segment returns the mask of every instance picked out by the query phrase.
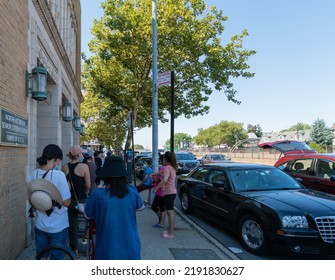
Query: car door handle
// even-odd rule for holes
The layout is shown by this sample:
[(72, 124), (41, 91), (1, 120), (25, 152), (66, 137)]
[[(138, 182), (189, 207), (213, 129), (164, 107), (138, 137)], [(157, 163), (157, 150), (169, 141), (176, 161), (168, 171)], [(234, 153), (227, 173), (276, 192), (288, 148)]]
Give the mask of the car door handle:
[(322, 181), (320, 180), (317, 179), (313, 180), (313, 182), (320, 183)]

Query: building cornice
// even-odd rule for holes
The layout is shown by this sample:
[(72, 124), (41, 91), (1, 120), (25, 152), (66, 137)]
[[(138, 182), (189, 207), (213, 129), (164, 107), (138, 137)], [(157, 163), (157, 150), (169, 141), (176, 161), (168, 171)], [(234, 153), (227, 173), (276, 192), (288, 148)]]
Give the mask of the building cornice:
[[(51, 41), (55, 48), (55, 49), (63, 64), (66, 72), (74, 87), (76, 91), (76, 95), (78, 96), (80, 101), (83, 101), (83, 97), (81, 92), (80, 77), (80, 40), (77, 39), (77, 47), (76, 52), (79, 48), (79, 53), (76, 58), (77, 62), (76, 65), (77, 69), (76, 70), (77, 74), (74, 72), (67, 54), (62, 40), (55, 22), (50, 9), (47, 3), (47, 1), (43, 0), (32, 0), (32, 1), (47, 32)], [(79, 9), (77, 4), (76, 11), (76, 18), (80, 12), (80, 4)], [(80, 23), (77, 17), (78, 28), (78, 35), (81, 31), (80, 27)], [(78, 65), (78, 59), (79, 61), (79, 68)], [(78, 3), (79, 1), (73, 1)]]

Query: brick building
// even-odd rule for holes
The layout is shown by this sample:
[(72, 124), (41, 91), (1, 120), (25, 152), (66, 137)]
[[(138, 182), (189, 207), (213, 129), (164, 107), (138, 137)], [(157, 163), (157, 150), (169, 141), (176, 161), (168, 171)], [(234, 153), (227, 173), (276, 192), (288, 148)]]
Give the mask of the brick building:
[[(29, 204), (27, 200), (26, 189), (26, 180), (28, 175), (36, 166), (36, 158), (40, 156), (44, 147), (51, 143), (57, 144), (63, 149), (64, 155), (71, 145), (80, 143), (80, 104), (83, 100), (80, 85), (80, 43), (81, 23), (80, 0), (0, 0), (0, 66), (1, 70), (0, 81), (0, 118), (1, 122), (0, 141), (0, 259), (14, 259), (31, 241), (33, 237), (33, 226), (34, 220), (28, 217)], [(33, 86), (33, 78), (30, 74), (37, 66), (47, 71), (45, 98), (35, 99), (29, 89)], [(64, 105), (68, 105), (68, 115), (65, 114)]]

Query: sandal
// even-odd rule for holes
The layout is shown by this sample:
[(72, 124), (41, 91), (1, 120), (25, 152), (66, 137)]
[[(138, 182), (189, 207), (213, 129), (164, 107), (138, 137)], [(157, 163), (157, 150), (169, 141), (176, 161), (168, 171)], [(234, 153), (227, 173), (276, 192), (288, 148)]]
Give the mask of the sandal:
[(151, 226), (153, 227), (158, 228), (164, 228), (164, 226), (163, 226), (158, 223), (159, 224), (155, 224)]
[(165, 231), (163, 232), (162, 232), (160, 236), (163, 238), (168, 239), (173, 239), (174, 237), (174, 236), (169, 234)]

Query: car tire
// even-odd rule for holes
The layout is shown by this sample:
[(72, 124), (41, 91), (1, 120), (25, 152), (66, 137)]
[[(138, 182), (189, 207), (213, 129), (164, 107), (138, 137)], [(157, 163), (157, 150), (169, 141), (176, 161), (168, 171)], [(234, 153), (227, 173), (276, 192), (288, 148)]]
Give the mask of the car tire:
[(239, 222), (238, 227), (238, 232), (240, 240), (244, 248), (248, 251), (256, 255), (265, 255), (268, 251), (268, 244), (267, 237), (265, 232), (264, 227), (258, 218), (253, 215), (249, 214), (242, 217)]
[(189, 194), (184, 190), (183, 190), (180, 195), (181, 207), (184, 213), (189, 214), (193, 213), (193, 208), (191, 199)]

